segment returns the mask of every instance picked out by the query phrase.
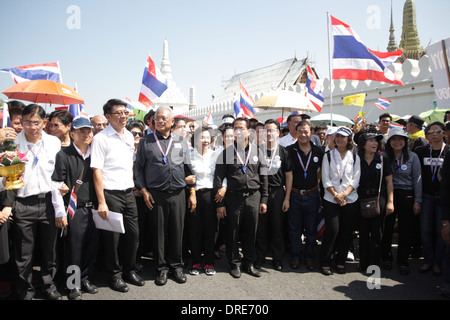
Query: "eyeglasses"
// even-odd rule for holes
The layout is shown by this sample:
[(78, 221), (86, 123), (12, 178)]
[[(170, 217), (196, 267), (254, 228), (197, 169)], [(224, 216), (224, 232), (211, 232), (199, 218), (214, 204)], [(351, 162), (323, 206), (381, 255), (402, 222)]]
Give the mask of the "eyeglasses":
[(431, 131), (433, 130), (428, 131), (428, 134), (432, 135), (435, 134), (442, 134), (443, 132), (444, 131), (439, 129), (437, 130)]
[(49, 126), (49, 128), (57, 128), (57, 129), (62, 126), (64, 125), (62, 124), (54, 123), (50, 123)]
[(27, 127), (35, 126), (39, 126), (44, 122), (42, 121), (31, 121), (27, 120), (23, 122), (23, 125)]
[(107, 123), (99, 123), (95, 124), (95, 127), (106, 127), (107, 125)]
[(115, 115), (123, 116), (122, 115), (128, 116), (130, 113), (129, 111), (125, 110), (121, 110), (116, 112), (112, 112), (109, 114)]
[(143, 137), (143, 133), (141, 132), (133, 131), (131, 132), (134, 137), (136, 136)]

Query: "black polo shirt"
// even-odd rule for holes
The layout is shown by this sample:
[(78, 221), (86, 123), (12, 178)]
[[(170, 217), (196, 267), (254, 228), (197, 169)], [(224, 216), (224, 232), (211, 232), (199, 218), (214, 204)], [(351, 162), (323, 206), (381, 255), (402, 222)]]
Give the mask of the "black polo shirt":
[[(293, 182), (292, 187), (301, 190), (309, 190), (314, 188), (318, 185), (320, 178), (318, 174), (322, 161), (324, 155), (324, 151), (322, 147), (314, 145), (311, 141), (310, 143), (311, 147), (311, 151), (306, 155), (299, 147), (298, 143), (293, 144), (287, 147), (287, 149), (293, 165)], [(311, 159), (306, 171), (306, 179), (305, 176), (305, 171), (300, 163), (299, 156), (302, 160), (304, 166), (307, 167), (308, 159), (311, 152)]]
[[(69, 146), (61, 149), (57, 154), (55, 160), (55, 168), (52, 177), (52, 181), (64, 182), (71, 191), (73, 186), (75, 186), (83, 167), (85, 167), (84, 172), (83, 184), (82, 184), (77, 193), (77, 203), (80, 205), (89, 202), (97, 203), (97, 199), (93, 181), (93, 171), (90, 166), (91, 158), (90, 156), (84, 160), (75, 148), (73, 143)], [(70, 197), (70, 191), (63, 198), (66, 206), (68, 205)]]
[(268, 177), (268, 184), (269, 188), (281, 187), (285, 186), (285, 173), (293, 170), (293, 167), (291, 159), (286, 148), (278, 144), (275, 155), (273, 152), (275, 149), (271, 150), (265, 148), (265, 146), (261, 146), (260, 149), (267, 168), (266, 173)]
[[(144, 188), (151, 189), (157, 189), (161, 191), (175, 191), (180, 189), (186, 187), (185, 177), (193, 174), (191, 164), (190, 152), (186, 141), (182, 136), (172, 133), (165, 139), (157, 130), (155, 133), (164, 153), (167, 153), (165, 164), (163, 155), (158, 146), (157, 142), (153, 133), (144, 136), (139, 143), (134, 166), (134, 174), (136, 187), (140, 189)], [(172, 144), (169, 143), (172, 137)], [(170, 144), (169, 150), (167, 150)]]
[[(377, 196), (379, 187), (381, 170), (381, 154), (376, 153), (373, 160), (371, 161), (370, 166), (362, 157), (360, 160), (360, 172), (361, 172), (359, 185), (358, 190), (358, 194), (360, 198), (367, 198)], [(386, 177), (393, 174), (392, 169), (391, 163), (388, 157), (383, 156), (383, 176), (381, 192), (381, 196), (386, 197), (387, 193), (387, 189), (386, 185), (385, 178)]]
[[(450, 148), (448, 145), (445, 145), (441, 155), (441, 150), (433, 150), (431, 155), (433, 159), (433, 167), (437, 164), (437, 168), (434, 181), (432, 179), (431, 165), (430, 152), (431, 145), (425, 145), (427, 146), (422, 146), (415, 149), (415, 152), (418, 156), (420, 161), (422, 172), (422, 187), (423, 193), (434, 195), (439, 195), (440, 191), (439, 169), (441, 168), (444, 161), (445, 156)], [(436, 159), (440, 156), (439, 160)], [(435, 162), (438, 161), (438, 163)]]
[[(214, 180), (214, 193), (221, 188), (223, 180), (227, 177), (227, 189), (230, 191), (238, 191), (259, 190), (261, 193), (261, 198), (260, 203), (267, 204), (268, 196), (268, 178), (266, 172), (266, 164), (260, 160), (264, 158), (261, 152), (255, 144), (249, 143), (243, 150), (235, 141), (234, 144), (224, 149), (217, 159)], [(247, 161), (246, 160), (248, 156), (248, 162), (244, 171), (244, 167), (242, 163)], [(218, 207), (222, 207), (226, 204), (223, 202), (217, 204)], [(242, 160), (242, 162), (236, 154), (235, 147)]]

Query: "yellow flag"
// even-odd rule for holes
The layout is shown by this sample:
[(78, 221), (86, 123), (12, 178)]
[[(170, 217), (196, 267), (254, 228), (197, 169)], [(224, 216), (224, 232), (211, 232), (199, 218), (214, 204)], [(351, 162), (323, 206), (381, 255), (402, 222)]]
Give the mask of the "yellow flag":
[(358, 94), (350, 96), (344, 97), (344, 105), (354, 105), (362, 107), (364, 106), (364, 103), (366, 94), (364, 93), (360, 94)]

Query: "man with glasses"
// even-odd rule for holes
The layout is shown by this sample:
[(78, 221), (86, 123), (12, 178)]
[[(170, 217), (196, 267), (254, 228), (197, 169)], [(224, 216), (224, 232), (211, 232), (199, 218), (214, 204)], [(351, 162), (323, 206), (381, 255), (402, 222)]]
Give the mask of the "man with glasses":
[[(24, 187), (14, 191), (9, 190), (5, 199), (3, 212), (12, 212), (14, 221), (13, 226), (14, 258), (17, 268), (17, 279), (16, 286), (19, 299), (31, 300), (34, 296), (35, 292), (32, 282), (33, 261), (35, 254), (35, 249), (39, 249), (40, 257), (41, 273), (43, 284), (42, 290), (50, 300), (62, 300), (61, 295), (57, 290), (53, 280), (56, 273), (56, 251), (57, 231), (51, 196), (51, 178), (55, 165), (55, 158), (61, 147), (61, 143), (59, 139), (44, 132), (45, 120), (45, 111), (40, 105), (30, 104), (22, 111), (23, 131), (17, 135), (16, 142), (19, 152), (25, 153), (28, 160), (25, 166), (25, 171), (23, 175)], [(35, 248), (35, 244), (39, 244), (39, 248)], [(14, 205), (14, 212), (11, 211)]]
[[(138, 218), (137, 208), (133, 190), (134, 185), (133, 176), (134, 137), (126, 128), (129, 112), (126, 108), (126, 103), (117, 99), (111, 99), (104, 105), (103, 111), (110, 125), (93, 137), (91, 156), (91, 166), (93, 170), (95, 189), (98, 201), (98, 214), (102, 219), (107, 220), (109, 211), (122, 213), (125, 230), (125, 235), (110, 231), (103, 231), (103, 245), (105, 260), (105, 265), (110, 277), (110, 287), (114, 290), (121, 292), (126, 292), (130, 289), (123, 280), (138, 286), (142, 286), (146, 283), (135, 271), (136, 257), (139, 239)], [(124, 240), (122, 265), (124, 269), (120, 268), (118, 251), (119, 243)]]
[(387, 141), (390, 128), (392, 121), (392, 116), (388, 113), (384, 113), (379, 116), (379, 133), (383, 134), (383, 138), (381, 141), (381, 147), (383, 151), (386, 142)]
[(94, 128), (93, 135), (94, 133), (94, 136), (99, 132), (107, 127), (108, 124), (107, 120), (104, 115), (97, 115), (95, 116), (94, 116), (90, 119), (92, 124)]
[[(155, 284), (161, 286), (166, 284), (169, 270), (177, 283), (186, 283), (186, 277), (183, 271), (182, 248), (183, 231), (186, 212), (186, 196), (185, 189), (187, 185), (185, 178), (193, 173), (190, 163), (190, 154), (186, 140), (179, 135), (170, 131), (174, 122), (172, 111), (169, 107), (159, 107), (155, 114), (155, 132), (142, 138), (139, 144), (134, 169), (136, 180), (136, 187), (141, 190), (147, 207), (152, 211), (152, 221), (154, 240), (154, 257), (157, 273)], [(196, 205), (195, 185), (189, 185), (188, 207), (190, 212), (194, 212)]]

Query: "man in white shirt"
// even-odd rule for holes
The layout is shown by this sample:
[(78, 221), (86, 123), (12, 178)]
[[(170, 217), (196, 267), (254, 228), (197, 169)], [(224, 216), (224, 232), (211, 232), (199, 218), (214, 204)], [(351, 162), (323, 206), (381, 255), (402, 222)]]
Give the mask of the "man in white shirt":
[[(136, 274), (135, 269), (136, 258), (139, 239), (138, 218), (137, 208), (133, 191), (134, 184), (133, 175), (134, 137), (125, 127), (127, 123), (129, 112), (126, 108), (126, 103), (117, 99), (111, 99), (104, 105), (103, 110), (109, 124), (106, 128), (95, 135), (92, 143), (91, 154), (91, 166), (93, 170), (94, 184), (98, 202), (98, 214), (102, 219), (107, 220), (109, 211), (122, 213), (125, 231), (123, 238), (124, 244), (123, 269), (123, 278), (128, 282), (141, 287), (145, 284), (144, 280)], [(114, 290), (121, 292), (128, 292), (128, 287), (122, 279), (122, 272), (119, 262), (118, 247), (121, 234), (110, 231), (103, 231), (103, 246), (105, 257), (105, 265), (110, 277), (110, 287)]]
[(301, 116), (297, 114), (292, 114), (288, 116), (287, 121), (287, 126), (289, 129), (289, 134), (288, 134), (283, 137), (279, 139), (279, 144), (284, 147), (286, 147), (296, 142), (297, 140), (297, 135), (296, 128), (297, 124), (301, 122), (302, 120)]
[(19, 298), (29, 300), (34, 297), (35, 292), (32, 282), (33, 257), (35, 250), (35, 242), (39, 236), (41, 267), (41, 272), (44, 292), (50, 300), (61, 300), (62, 298), (53, 281), (56, 271), (56, 252), (57, 230), (55, 223), (54, 210), (51, 199), (51, 177), (55, 164), (55, 158), (61, 147), (61, 143), (58, 138), (47, 134), (42, 130), (45, 126), (45, 110), (40, 106), (33, 103), (24, 108), (22, 115), (23, 131), (17, 135), (16, 142), (19, 152), (26, 153), (27, 161), (23, 178), (25, 186), (17, 190), (7, 192), (3, 210), (11, 211), (14, 205), (13, 217), (14, 221), (14, 258), (16, 263), (18, 274), (16, 285)]

